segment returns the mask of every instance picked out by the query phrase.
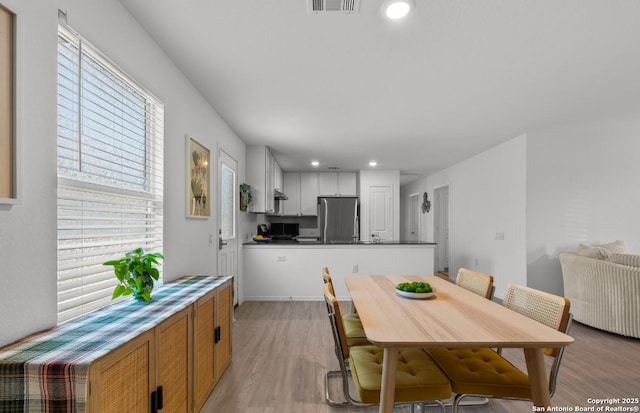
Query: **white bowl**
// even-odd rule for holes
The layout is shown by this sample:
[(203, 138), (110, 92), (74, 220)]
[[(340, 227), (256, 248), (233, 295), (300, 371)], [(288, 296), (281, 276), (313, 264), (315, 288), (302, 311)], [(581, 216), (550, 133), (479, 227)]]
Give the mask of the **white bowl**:
[(432, 288), (432, 292), (426, 293), (424, 293), (408, 292), (396, 289), (396, 293), (401, 296), (408, 298), (417, 299), (426, 299), (435, 296), (436, 289)]

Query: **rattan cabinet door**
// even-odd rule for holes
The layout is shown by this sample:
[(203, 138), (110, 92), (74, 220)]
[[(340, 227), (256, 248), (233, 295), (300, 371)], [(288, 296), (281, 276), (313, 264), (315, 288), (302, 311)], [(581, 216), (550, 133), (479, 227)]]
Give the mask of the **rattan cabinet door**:
[(216, 344), (216, 358), (215, 362), (216, 374), (216, 382), (220, 378), (231, 360), (231, 335), (232, 289), (231, 283), (219, 287), (217, 297), (217, 303), (216, 324), (218, 328), (218, 340)]
[(157, 385), (156, 392), (161, 386), (162, 400), (159, 407), (163, 412), (182, 413), (189, 413), (191, 408), (191, 372), (190, 368), (191, 346), (190, 338), (191, 330), (190, 324), (192, 308), (191, 306), (175, 314), (155, 328), (156, 336), (156, 359)]
[(137, 337), (124, 345), (102, 357), (90, 366), (90, 393), (88, 401), (87, 412), (96, 413), (120, 413), (124, 412), (137, 413), (148, 413), (150, 409), (150, 396), (153, 385), (152, 376), (154, 361), (154, 338), (152, 330)]
[(215, 315), (216, 293), (214, 290), (198, 300), (194, 306), (194, 407), (194, 411), (198, 412), (206, 400), (213, 388), (216, 378), (215, 361), (214, 357), (215, 327)]

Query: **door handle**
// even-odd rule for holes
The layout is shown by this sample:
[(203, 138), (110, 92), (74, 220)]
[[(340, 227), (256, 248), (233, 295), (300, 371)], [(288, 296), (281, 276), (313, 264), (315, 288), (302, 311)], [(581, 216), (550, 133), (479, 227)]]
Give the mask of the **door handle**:
[(221, 236), (219, 239), (219, 247), (220, 251), (223, 247), (223, 246), (228, 245), (228, 242), (224, 241)]

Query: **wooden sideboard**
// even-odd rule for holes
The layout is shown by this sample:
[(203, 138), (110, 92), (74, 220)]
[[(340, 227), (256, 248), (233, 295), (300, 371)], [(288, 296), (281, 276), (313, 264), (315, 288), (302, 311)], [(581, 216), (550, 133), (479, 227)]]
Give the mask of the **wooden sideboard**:
[(152, 302), (148, 303), (127, 300), (119, 302), (49, 330), (33, 335), (0, 350), (0, 411), (27, 411), (35, 406), (40, 410), (107, 413), (114, 412), (198, 412), (231, 361), (232, 279), (228, 277), (198, 277), (188, 276), (154, 290)]

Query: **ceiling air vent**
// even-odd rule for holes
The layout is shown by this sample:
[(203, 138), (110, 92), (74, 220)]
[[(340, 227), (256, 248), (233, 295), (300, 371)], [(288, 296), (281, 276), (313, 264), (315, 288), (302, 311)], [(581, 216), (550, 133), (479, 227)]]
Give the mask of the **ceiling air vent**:
[(308, 0), (309, 8), (309, 12), (319, 14), (323, 14), (327, 12), (354, 13), (359, 12), (360, 6), (360, 0)]
[(337, 170), (342, 169), (338, 166), (328, 166), (328, 168), (326, 169), (331, 170)]

